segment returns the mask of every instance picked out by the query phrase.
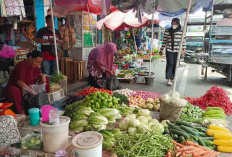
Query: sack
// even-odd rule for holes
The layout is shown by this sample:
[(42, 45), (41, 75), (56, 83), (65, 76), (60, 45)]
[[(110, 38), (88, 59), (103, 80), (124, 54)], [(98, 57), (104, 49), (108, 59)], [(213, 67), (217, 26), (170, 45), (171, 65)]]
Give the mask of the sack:
[(18, 143), (21, 141), (21, 137), (18, 129), (17, 123), (14, 117), (9, 115), (3, 115), (5, 116), (0, 116), (0, 147), (13, 144)]
[(121, 89), (121, 87), (117, 78), (118, 77), (112, 76), (111, 76), (109, 80), (108, 78), (107, 85), (107, 89), (110, 90), (116, 90)]
[(44, 91), (40, 92), (39, 94), (35, 95), (28, 93), (24, 95), (23, 99), (25, 107), (25, 109), (26, 113), (27, 113), (29, 109), (34, 108), (40, 108), (44, 105), (48, 105), (49, 103), (49, 101), (47, 93)]
[[(56, 57), (55, 48), (55, 46), (53, 45), (51, 45), (52, 47), (50, 54), (55, 57)], [(57, 55), (61, 52), (61, 48), (57, 45)]]

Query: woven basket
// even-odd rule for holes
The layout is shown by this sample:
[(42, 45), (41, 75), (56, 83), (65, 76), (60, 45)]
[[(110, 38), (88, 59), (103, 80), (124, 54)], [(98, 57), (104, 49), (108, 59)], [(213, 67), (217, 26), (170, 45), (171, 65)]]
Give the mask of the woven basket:
[(178, 106), (168, 103), (166, 103), (162, 101), (160, 101), (160, 119), (163, 120), (167, 120), (174, 121), (178, 120), (181, 114), (184, 107), (185, 106)]

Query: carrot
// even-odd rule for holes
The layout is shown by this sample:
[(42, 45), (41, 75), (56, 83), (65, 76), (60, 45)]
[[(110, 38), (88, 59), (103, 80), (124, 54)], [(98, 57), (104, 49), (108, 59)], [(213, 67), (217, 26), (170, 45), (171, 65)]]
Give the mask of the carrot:
[(173, 143), (180, 147), (184, 147), (185, 146), (181, 144), (174, 141), (171, 142)]
[(178, 152), (176, 155), (176, 157), (182, 156), (180, 155), (184, 152)]
[(177, 146), (176, 149), (179, 153), (180, 150), (180, 147)]
[(215, 152), (212, 154), (212, 157), (216, 157), (221, 153), (217, 152), (213, 151)]
[(197, 148), (193, 146), (186, 146), (181, 149), (179, 150), (182, 151), (189, 151)]
[(189, 141), (187, 141), (187, 143), (188, 145), (197, 147), (201, 148), (205, 150), (209, 150), (208, 149), (197, 144), (193, 142)]
[(188, 151), (185, 152), (185, 153), (190, 155), (194, 153), (195, 152), (202, 151), (202, 149), (200, 148), (195, 148), (195, 149)]
[(214, 157), (212, 156), (214, 153), (214, 151), (210, 151), (206, 157)]
[(201, 149), (201, 150), (194, 152), (193, 155), (194, 157), (198, 157), (204, 155), (208, 153), (207, 151)]

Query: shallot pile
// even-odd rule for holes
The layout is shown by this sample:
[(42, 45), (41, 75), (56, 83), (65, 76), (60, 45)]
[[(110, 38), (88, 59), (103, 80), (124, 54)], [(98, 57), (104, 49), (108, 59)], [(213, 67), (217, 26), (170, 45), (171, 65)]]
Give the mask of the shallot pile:
[(147, 100), (149, 98), (156, 99), (161, 97), (161, 94), (160, 93), (156, 93), (144, 91), (136, 91), (135, 94), (132, 95), (135, 97), (140, 96), (145, 100)]

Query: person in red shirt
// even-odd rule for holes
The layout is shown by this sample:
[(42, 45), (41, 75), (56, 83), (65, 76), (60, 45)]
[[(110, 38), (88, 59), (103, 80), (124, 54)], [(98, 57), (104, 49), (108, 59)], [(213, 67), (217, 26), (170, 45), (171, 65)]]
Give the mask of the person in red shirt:
[[(51, 52), (54, 45), (53, 34), (52, 28), (53, 30), (52, 24), (52, 20), (51, 15), (48, 15), (44, 18), (46, 18), (46, 21), (47, 27), (40, 28), (36, 35), (35, 43), (36, 42), (41, 44), (41, 50), (44, 56), (43, 59), (42, 66), (42, 70), (43, 74), (50, 75), (56, 73), (56, 58)], [(62, 40), (60, 40), (60, 34), (58, 30), (55, 30), (56, 35), (57, 43), (62, 43)]]
[[(20, 113), (20, 114), (24, 113), (24, 108), (22, 104), (22, 102), (23, 94), (22, 89), (28, 89), (30, 85), (35, 84), (37, 80), (41, 80), (42, 83), (46, 83), (46, 91), (49, 92), (49, 79), (42, 74), (40, 68), (40, 66), (43, 60), (43, 53), (39, 51), (36, 50), (31, 53), (28, 53), (27, 57), (28, 59), (22, 61), (16, 64), (16, 65), (13, 71), (10, 76), (7, 86), (6, 91), (7, 91), (6, 95), (8, 101), (14, 103), (14, 105), (16, 109), (16, 113)], [(34, 94), (33, 90), (31, 92)]]

